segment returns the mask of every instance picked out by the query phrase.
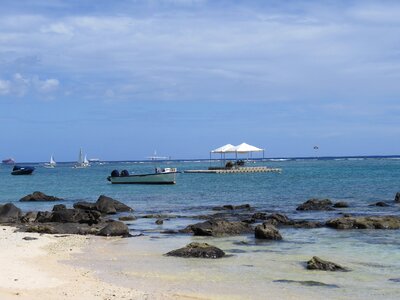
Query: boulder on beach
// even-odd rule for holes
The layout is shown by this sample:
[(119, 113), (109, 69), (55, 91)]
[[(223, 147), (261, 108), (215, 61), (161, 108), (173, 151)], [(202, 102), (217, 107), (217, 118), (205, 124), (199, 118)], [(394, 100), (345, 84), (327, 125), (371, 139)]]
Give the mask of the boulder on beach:
[(193, 232), (194, 235), (199, 236), (219, 236), (236, 235), (253, 232), (253, 228), (249, 224), (242, 222), (231, 222), (224, 220), (211, 220), (187, 226), (182, 232)]
[(32, 211), (28, 212), (20, 218), (20, 221), (23, 223), (30, 223), (35, 221), (37, 217), (37, 212), (33, 212)]
[(64, 200), (62, 199), (54, 196), (50, 196), (43, 193), (39, 191), (36, 191), (31, 194), (29, 194), (20, 199), (19, 201), (23, 202), (36, 201), (38, 202), (43, 201), (55, 201)]
[(11, 203), (6, 203), (8, 204), (0, 205), (0, 223), (17, 222), (20, 218), (22, 214), (21, 210), (13, 204)]
[(127, 212), (132, 211), (134, 210), (130, 207), (119, 201), (104, 195), (101, 195), (95, 203), (86, 202), (84, 201), (78, 202), (74, 204), (74, 208), (79, 209), (92, 210), (96, 210), (104, 214), (114, 214), (118, 212)]
[(255, 238), (257, 239), (276, 240), (282, 240), (282, 237), (277, 228), (272, 225), (267, 223), (265, 223), (255, 227)]
[(345, 216), (337, 218), (326, 221), (326, 226), (337, 229), (400, 229), (400, 216), (374, 216), (358, 217)]
[(97, 235), (104, 236), (129, 236), (129, 230), (128, 226), (124, 223), (119, 221), (115, 221), (109, 223), (98, 232)]
[(225, 256), (225, 252), (218, 248), (214, 246), (210, 245), (206, 243), (199, 243), (193, 242), (182, 248), (175, 250), (169, 252), (164, 255), (169, 256), (174, 256), (186, 258), (199, 258), (216, 259)]
[(395, 196), (394, 202), (395, 201), (396, 203), (400, 203), (400, 192), (397, 192)]
[(315, 270), (334, 271), (348, 271), (347, 269), (335, 263), (328, 261), (323, 260), (316, 256), (313, 256), (312, 259), (307, 262), (307, 269), (311, 270)]
[(92, 235), (97, 234), (100, 229), (97, 227), (87, 225), (89, 224), (71, 223), (57, 223), (42, 223), (38, 224), (38, 223), (29, 224), (20, 228), (21, 231), (42, 233), (49, 234), (73, 234), (86, 235), (90, 234)]

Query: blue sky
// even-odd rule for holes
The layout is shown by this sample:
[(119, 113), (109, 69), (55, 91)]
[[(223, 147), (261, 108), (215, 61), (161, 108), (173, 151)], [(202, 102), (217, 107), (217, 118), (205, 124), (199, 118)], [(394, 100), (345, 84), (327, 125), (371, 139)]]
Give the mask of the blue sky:
[(19, 161), (46, 161), (52, 153), (60, 161), (75, 160), (81, 145), (89, 156), (110, 160), (142, 159), (157, 149), (159, 154), (180, 158), (208, 157), (209, 150), (227, 143), (237, 144), (246, 142), (266, 149), (266, 156), (314, 156), (313, 145), (319, 145), (319, 155), (353, 155), (400, 154), (400, 3), (396, 1), (235, 1), (202, 0), (60, 1), (2, 1), (0, 16), (0, 158), (13, 156)]

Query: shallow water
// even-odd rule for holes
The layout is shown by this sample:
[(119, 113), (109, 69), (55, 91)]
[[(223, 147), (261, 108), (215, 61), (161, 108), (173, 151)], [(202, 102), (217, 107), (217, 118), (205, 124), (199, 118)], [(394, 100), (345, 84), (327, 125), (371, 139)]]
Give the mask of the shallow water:
[[(211, 207), (226, 204), (239, 204), (248, 203), (258, 211), (277, 211), (285, 213), (292, 218), (322, 220), (338, 216), (339, 211), (356, 214), (375, 214), (400, 215), (400, 205), (393, 202), (395, 193), (400, 191), (400, 160), (387, 159), (333, 160), (296, 160), (260, 162), (256, 164), (282, 168), (283, 173), (227, 174), (179, 174), (177, 184), (172, 186), (111, 185), (105, 179), (113, 169), (126, 169), (139, 173), (152, 171), (155, 165), (148, 163), (109, 163), (84, 169), (73, 169), (71, 164), (60, 164), (54, 169), (48, 169), (38, 166), (33, 176), (10, 176), (11, 167), (0, 165), (0, 203), (14, 202), (25, 211), (50, 209), (56, 203), (17, 203), (18, 199), (36, 190), (67, 199), (63, 203), (71, 206), (75, 200), (95, 201), (101, 193), (120, 200), (135, 208), (134, 214), (138, 216), (150, 213), (180, 215), (186, 218), (171, 218), (162, 225), (154, 225), (155, 219), (139, 219), (129, 223), (133, 234), (144, 233), (145, 237), (117, 240), (107, 240), (106, 247), (92, 249), (94, 255), (85, 258), (85, 264), (94, 267), (101, 277), (133, 287), (145, 286), (148, 290), (159, 289), (172, 293), (213, 297), (264, 299), (268, 288), (279, 289), (284, 297), (296, 295), (319, 299), (375, 298), (400, 299), (400, 283), (392, 280), (400, 277), (400, 252), (399, 231), (364, 230), (340, 231), (325, 228), (315, 229), (281, 229), (284, 240), (280, 242), (257, 243), (251, 235), (226, 238), (203, 238), (186, 235), (163, 235), (158, 232), (165, 229), (179, 229), (196, 222), (191, 216), (214, 213)], [(164, 257), (164, 253), (183, 246), (192, 241), (205, 241), (221, 248), (232, 256), (220, 260), (210, 261)], [(310, 197), (329, 198), (334, 201), (345, 201), (351, 204), (349, 208), (327, 212), (299, 212), (294, 209)], [(331, 273), (305, 270), (303, 263), (315, 255), (351, 268), (351, 272)], [(206, 168), (210, 164), (203, 162), (174, 162), (170, 165), (180, 170)], [(339, 286), (339, 288), (315, 286), (306, 286), (293, 282), (274, 282), (275, 280), (316, 281)], [(367, 206), (378, 201), (386, 201), (390, 207)], [(156, 287), (148, 283), (156, 281)]]

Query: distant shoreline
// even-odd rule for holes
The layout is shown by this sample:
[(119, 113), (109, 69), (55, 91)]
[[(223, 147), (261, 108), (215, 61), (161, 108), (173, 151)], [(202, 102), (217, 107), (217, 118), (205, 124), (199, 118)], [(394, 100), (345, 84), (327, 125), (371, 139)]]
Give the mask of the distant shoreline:
[[(266, 162), (271, 161), (288, 160), (324, 160), (347, 159), (400, 159), (400, 154), (396, 155), (370, 155), (348, 156), (310, 156), (288, 157), (281, 157), (249, 158), (249, 160), (254, 161)], [(178, 159), (152, 160), (102, 160), (91, 163), (95, 165), (99, 163), (150, 163), (155, 162), (159, 163), (168, 162), (198, 162), (221, 161), (221, 158), (193, 158), (189, 159)], [(44, 161), (42, 162), (17, 162), (14, 164), (43, 164), (48, 162)], [(66, 161), (64, 162), (56, 162), (59, 164), (73, 164), (77, 161)], [(235, 160), (236, 158), (232, 157), (228, 157), (224, 160)], [(7, 164), (0, 164), (1, 165), (7, 166)], [(244, 159), (242, 156), (240, 159)]]

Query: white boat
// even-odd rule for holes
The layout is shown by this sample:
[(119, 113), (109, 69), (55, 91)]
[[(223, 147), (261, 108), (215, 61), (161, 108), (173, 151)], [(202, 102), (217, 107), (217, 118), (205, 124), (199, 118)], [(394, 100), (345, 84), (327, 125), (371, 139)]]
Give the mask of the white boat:
[(120, 173), (116, 170), (112, 171), (111, 176), (107, 176), (107, 180), (114, 184), (176, 184), (176, 174), (178, 173), (176, 168), (156, 168), (154, 173), (144, 174), (129, 174), (129, 171), (124, 170)]
[(54, 159), (52, 154), (50, 160), (50, 162), (49, 163), (45, 163), (44, 166), (46, 168), (55, 168), (56, 164), (56, 163)]
[(74, 168), (85, 168), (90, 166), (89, 161), (88, 161), (86, 156), (87, 155), (83, 156), (83, 152), (81, 147), (80, 150), (78, 158), (77, 164), (75, 164)]

